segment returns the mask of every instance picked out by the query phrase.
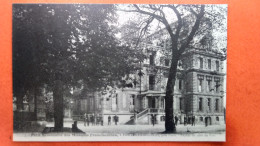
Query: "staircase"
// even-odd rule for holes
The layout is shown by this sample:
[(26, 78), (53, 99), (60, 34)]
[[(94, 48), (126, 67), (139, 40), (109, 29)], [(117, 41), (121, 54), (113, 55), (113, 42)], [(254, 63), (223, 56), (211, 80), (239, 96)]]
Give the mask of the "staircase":
[[(164, 109), (151, 108), (147, 108), (135, 115), (136, 116), (132, 118), (127, 122), (124, 124), (129, 125), (133, 125), (137, 123), (143, 123), (140, 121), (143, 121), (141, 120), (149, 115), (147, 114), (155, 114), (164, 113)], [(149, 119), (145, 120), (148, 122)]]
[(143, 118), (145, 115), (146, 117), (149, 112), (149, 108), (146, 109), (142, 111), (137, 114), (136, 115), (136, 120)]

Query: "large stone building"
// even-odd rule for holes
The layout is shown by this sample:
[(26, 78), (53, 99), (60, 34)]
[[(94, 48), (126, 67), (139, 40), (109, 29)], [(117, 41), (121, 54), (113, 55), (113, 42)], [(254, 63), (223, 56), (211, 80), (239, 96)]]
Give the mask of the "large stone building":
[[(157, 122), (163, 122), (165, 114), (164, 112), (165, 106), (165, 91), (168, 75), (169, 67), (171, 63), (171, 51), (169, 51), (170, 45), (166, 29), (162, 29), (145, 38), (147, 39), (140, 46), (147, 57), (140, 65), (141, 69), (134, 74), (125, 79), (125, 86), (122, 88), (116, 88), (108, 87), (105, 92), (96, 92), (86, 95), (81, 96), (75, 103), (77, 110), (76, 114), (81, 114), (85, 113), (92, 114), (99, 114), (103, 116), (105, 124), (107, 120), (108, 115), (119, 115), (119, 122), (123, 124), (127, 123), (129, 124), (134, 122), (139, 123), (143, 123), (150, 124), (151, 114), (157, 115)], [(173, 109), (174, 115), (179, 117), (181, 123), (184, 123), (184, 117), (188, 117), (195, 116), (196, 123), (201, 124), (207, 123), (210, 124), (219, 124), (224, 123), (224, 105), (223, 105), (225, 98), (225, 71), (224, 56), (217, 50), (212, 48), (213, 38), (211, 29), (208, 29), (205, 35), (195, 36), (199, 43), (195, 43), (192, 48), (187, 48), (185, 52), (182, 55), (178, 63), (178, 69), (174, 89), (174, 98)], [(188, 21), (193, 19), (184, 19)], [(174, 22), (172, 25), (176, 25)]]
[[(106, 91), (102, 92), (95, 92), (79, 98), (75, 103), (78, 114), (88, 113), (89, 114), (102, 115), (106, 124), (107, 120), (107, 116), (119, 115), (119, 122), (122, 124), (130, 124), (135, 122), (142, 124), (150, 124), (150, 120), (151, 114), (156, 114), (158, 124), (159, 123), (164, 121), (165, 95), (165, 91), (169, 67), (171, 62), (167, 54), (161, 50), (167, 46), (166, 42), (162, 45), (159, 43), (148, 43), (143, 47), (148, 58), (140, 65), (142, 69), (131, 75), (126, 80), (124, 88), (116, 88), (108, 87)], [(174, 115), (179, 117), (181, 123), (183, 123), (185, 117), (195, 116), (195, 120), (197, 124), (203, 124), (206, 122), (209, 124), (219, 124), (224, 123), (224, 108), (223, 104), (225, 89), (224, 80), (225, 72), (223, 60), (223, 55), (217, 51), (203, 48), (192, 48), (185, 51), (179, 62), (174, 89), (174, 101), (173, 105)]]

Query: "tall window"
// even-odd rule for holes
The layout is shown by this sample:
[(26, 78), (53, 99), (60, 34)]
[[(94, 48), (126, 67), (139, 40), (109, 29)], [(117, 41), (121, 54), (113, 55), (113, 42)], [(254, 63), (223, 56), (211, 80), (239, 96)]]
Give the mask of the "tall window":
[(131, 100), (130, 105), (135, 105), (135, 95), (131, 95)]
[(117, 97), (116, 96), (112, 96), (112, 109), (113, 111), (117, 110)]
[(207, 80), (207, 91), (210, 92), (211, 88), (211, 80)]
[(208, 59), (208, 69), (211, 70), (211, 59)]
[(149, 78), (149, 90), (154, 90), (155, 88), (155, 76), (154, 75), (150, 75)]
[(129, 105), (130, 111), (134, 111), (135, 99), (135, 95), (130, 95), (130, 107)]
[(215, 111), (218, 111), (219, 109), (219, 99), (216, 99), (215, 104)]
[(200, 79), (199, 80), (198, 92), (202, 92), (202, 81), (204, 80)]
[(206, 76), (207, 84), (207, 91), (210, 92), (211, 92), (212, 88), (211, 90), (212, 86), (212, 81), (211, 83), (212, 79), (212, 76)]
[(219, 61), (217, 59), (216, 64), (216, 71), (219, 71)]
[(164, 109), (164, 98), (161, 98), (161, 108)]
[(203, 69), (203, 58), (200, 57), (199, 60), (199, 65), (200, 69)]
[(219, 85), (220, 87), (219, 81), (215, 81), (215, 90), (218, 94), (219, 90)]
[(182, 80), (180, 78), (179, 83), (179, 90), (182, 90)]
[(203, 104), (203, 98), (199, 98), (199, 111), (202, 111), (203, 110), (203, 106), (202, 108)]
[(211, 100), (212, 99), (208, 98), (208, 110), (211, 111)]
[(154, 61), (155, 55), (154, 51), (150, 56), (150, 65), (154, 65), (155, 63)]
[(204, 76), (199, 74), (198, 75), (198, 92), (202, 92), (203, 88), (203, 84)]
[(215, 90), (218, 94), (220, 87), (220, 77), (214, 77), (215, 85)]
[(165, 59), (165, 66), (169, 66), (169, 59)]

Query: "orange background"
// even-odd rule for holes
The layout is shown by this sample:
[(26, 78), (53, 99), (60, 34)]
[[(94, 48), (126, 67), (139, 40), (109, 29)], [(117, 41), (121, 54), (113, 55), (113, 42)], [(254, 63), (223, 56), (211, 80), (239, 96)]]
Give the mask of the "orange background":
[[(174, 145), (195, 145), (199, 146), (204, 145), (209, 145), (213, 146), (218, 145), (249, 146), (260, 145), (260, 60), (260, 0), (159, 0), (154, 1), (148, 0), (1, 0), (0, 5), (0, 90), (0, 145), (76, 145), (91, 145), (95, 146), (104, 145), (117, 146), (122, 145), (127, 146), (132, 145), (141, 146), (154, 146), (159, 145), (163, 146)], [(226, 112), (227, 132), (227, 142), (223, 143), (199, 143), (163, 142), (133, 142), (135, 143), (127, 142), (77, 142), (69, 143), (65, 142), (53, 143), (48, 143), (32, 142), (30, 143), (12, 142), (12, 73), (12, 52), (11, 45), (12, 34), (11, 30), (12, 18), (12, 3), (33, 3), (31, 2), (44, 3), (171, 3), (214, 4), (228, 4), (228, 47), (227, 70), (227, 108)]]

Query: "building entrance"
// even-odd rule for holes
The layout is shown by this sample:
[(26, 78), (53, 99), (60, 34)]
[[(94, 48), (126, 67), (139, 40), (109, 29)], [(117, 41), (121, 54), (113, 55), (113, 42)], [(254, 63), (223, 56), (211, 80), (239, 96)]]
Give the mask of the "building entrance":
[(148, 98), (148, 108), (156, 108), (156, 100), (153, 96), (152, 98)]

